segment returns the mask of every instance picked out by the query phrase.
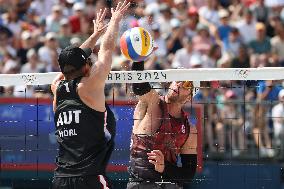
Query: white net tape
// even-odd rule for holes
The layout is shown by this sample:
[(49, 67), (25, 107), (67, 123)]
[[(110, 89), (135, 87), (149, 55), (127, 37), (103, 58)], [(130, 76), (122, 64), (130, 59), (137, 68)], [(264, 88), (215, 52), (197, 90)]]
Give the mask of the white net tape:
[[(152, 82), (160, 82), (183, 81), (211, 81), (216, 80), (220, 81), (225, 80), (280, 80), (284, 79), (284, 68), (275, 67), (271, 67), (267, 68), (244, 68), (246, 69), (238, 68), (222, 68), (218, 69), (214, 68), (210, 69), (203, 68), (197, 69), (180, 69), (158, 70), (136, 71), (113, 71), (108, 75), (107, 83), (129, 83)], [(51, 84), (52, 81), (58, 73), (54, 72), (50, 73), (39, 73), (17, 74), (0, 74), (0, 86), (32, 85), (42, 85)]]

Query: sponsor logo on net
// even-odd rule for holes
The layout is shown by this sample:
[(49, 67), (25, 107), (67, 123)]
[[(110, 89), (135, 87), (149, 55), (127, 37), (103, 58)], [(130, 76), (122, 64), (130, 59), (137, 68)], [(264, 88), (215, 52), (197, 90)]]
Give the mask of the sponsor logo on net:
[(167, 75), (165, 72), (159, 71), (155, 72), (139, 71), (137, 72), (113, 72), (108, 75), (108, 81), (158, 81), (165, 80), (167, 79)]

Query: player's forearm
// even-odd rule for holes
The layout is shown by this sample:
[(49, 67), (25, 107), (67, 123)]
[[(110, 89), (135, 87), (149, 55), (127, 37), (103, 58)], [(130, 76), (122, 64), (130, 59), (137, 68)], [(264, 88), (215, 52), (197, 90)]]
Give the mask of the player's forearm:
[(119, 30), (119, 22), (114, 19), (111, 19), (111, 20), (104, 36), (103, 37), (101, 45), (100, 49), (104, 52), (110, 51), (113, 52), (116, 46), (117, 39)]
[[(149, 82), (146, 82), (142, 83), (134, 83), (133, 82), (132, 87), (134, 94), (140, 96), (140, 97), (150, 92), (151, 90), (151, 84), (150, 86)], [(132, 64), (132, 68), (130, 69), (137, 71), (143, 71), (144, 69), (144, 61), (140, 62), (133, 62)]]
[(91, 48), (93, 50), (96, 44), (96, 43), (100, 36), (100, 33), (96, 32), (97, 33), (93, 33), (80, 47), (81, 48)]

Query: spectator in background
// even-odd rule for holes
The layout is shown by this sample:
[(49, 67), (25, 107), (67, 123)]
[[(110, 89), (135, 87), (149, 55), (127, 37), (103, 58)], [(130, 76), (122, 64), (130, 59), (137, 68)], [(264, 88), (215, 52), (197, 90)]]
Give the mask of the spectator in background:
[(189, 7), (188, 12), (188, 17), (186, 21), (185, 22), (185, 35), (188, 37), (193, 38), (197, 33), (197, 27), (199, 22), (199, 18), (198, 11), (196, 8), (197, 7)]
[(246, 45), (242, 44), (238, 47), (238, 54), (232, 59), (231, 68), (250, 68), (250, 60), (248, 52), (247, 53), (248, 47), (247, 49)]
[(60, 28), (58, 38), (59, 47), (62, 49), (63, 49), (68, 46), (70, 45), (70, 41), (72, 37), (71, 29), (70, 24), (68, 20), (69, 19), (63, 18), (60, 22)]
[(263, 54), (269, 57), (271, 52), (271, 46), (270, 41), (266, 35), (266, 28), (264, 24), (260, 22), (258, 22), (255, 27), (256, 29), (256, 39), (251, 41), (249, 44), (250, 50), (251, 48), (252, 53), (259, 54)]
[(82, 44), (82, 40), (78, 37), (74, 37), (70, 39), (70, 44), (73, 46), (77, 46), (78, 47)]
[(57, 0), (33, 0), (31, 3), (30, 7), (36, 10), (37, 14), (41, 15), (40, 16), (40, 17), (45, 18), (50, 14), (53, 6), (54, 5), (57, 3)]
[(3, 60), (4, 64), (2, 68), (2, 73), (5, 74), (11, 74), (18, 73), (18, 71), (20, 67), (20, 66), (15, 57), (16, 56), (11, 55), (8, 51), (5, 51), (3, 55)]
[(73, 15), (69, 18), (71, 26), (71, 30), (73, 34), (86, 34), (88, 32), (88, 28), (89, 26), (87, 18), (84, 12), (85, 10), (85, 4), (82, 2), (76, 2), (73, 6), (74, 15)]
[(230, 32), (228, 38), (223, 40), (223, 46), (222, 44), (223, 49), (223, 53), (224, 52), (229, 54), (231, 58), (233, 58), (237, 57), (239, 53), (239, 49), (242, 43), (241, 37), (239, 32), (238, 29), (233, 27)]
[(19, 37), (22, 30), (21, 26), (22, 22), (19, 18), (17, 11), (15, 7), (10, 7), (7, 13), (5, 13), (2, 15), (3, 23), (13, 34), (14, 38), (18, 39), (17, 38)]
[(237, 27), (240, 33), (244, 43), (247, 45), (251, 41), (255, 39), (256, 39), (256, 30), (255, 28), (256, 22), (251, 11), (249, 9), (245, 9), (241, 20), (236, 23), (236, 27)]
[(284, 66), (284, 24), (280, 22), (278, 22), (276, 26), (275, 24), (275, 27), (277, 35), (275, 36), (270, 40), (272, 48), (272, 57), (275, 64), (274, 63), (275, 67), (277, 65)]
[(252, 6), (250, 8), (252, 11), (255, 17), (258, 22), (262, 22), (266, 24), (268, 22), (268, 18), (270, 13), (270, 11), (268, 7), (266, 7), (264, 1), (266, 0), (256, 0), (256, 3), (252, 4)]
[(215, 68), (217, 67), (217, 63), (220, 58), (222, 57), (222, 53), (221, 48), (218, 44), (213, 44), (215, 45), (212, 45), (208, 53), (203, 56), (204, 58), (203, 63), (203, 67), (208, 68)]
[(173, 11), (172, 11), (174, 15), (174, 17), (182, 21), (186, 20), (188, 16), (188, 12), (187, 7), (186, 0), (174, 0), (174, 4), (175, 8), (173, 8)]
[(200, 22), (205, 25), (208, 26), (211, 32), (215, 32), (217, 27), (218, 27), (220, 23), (219, 14), (218, 16), (219, 5), (219, 1), (217, 0), (207, 0), (206, 3), (207, 4), (199, 9)]
[(21, 46), (17, 51), (17, 57), (19, 57), (19, 61), (21, 65), (24, 65), (27, 61), (27, 51), (32, 48), (34, 47), (34, 39), (31, 32), (29, 31), (23, 31), (21, 34), (21, 40), (20, 42)]
[(177, 50), (181, 49), (182, 47), (182, 41), (184, 34), (184, 28), (185, 27), (181, 26), (181, 22), (177, 19), (175, 18), (171, 20), (170, 23), (172, 29), (170, 34), (168, 38), (167, 39), (167, 44), (168, 54), (175, 54)]
[(183, 68), (187, 69), (192, 67), (191, 63), (193, 63), (190, 61), (192, 56), (196, 54), (200, 55), (199, 53), (194, 51), (193, 49), (193, 45), (191, 39), (187, 37), (184, 37), (183, 42), (183, 48), (178, 50), (176, 53), (172, 63), (172, 67), (175, 68)]
[[(85, 0), (85, 4), (86, 6), (85, 10), (87, 18), (90, 20), (94, 19), (96, 16), (95, 14), (101, 9), (107, 8), (106, 7), (105, 3), (101, 4), (100, 3), (104, 1), (89, 0)], [(97, 9), (96, 10), (96, 11), (93, 10)]]
[(233, 21), (233, 23), (241, 19), (241, 15), (242, 15), (245, 8), (244, 4), (243, 4), (242, 0), (231, 0), (231, 3), (228, 8), (228, 11), (231, 12), (231, 16), (230, 19), (232, 23)]
[(144, 16), (142, 17), (138, 20), (138, 24), (139, 26), (144, 28), (148, 31), (151, 31), (151, 28), (154, 23), (155, 23), (155, 18), (154, 20), (155, 14), (154, 10), (153, 10), (149, 8), (147, 9), (146, 7), (143, 12)]
[(160, 27), (159, 24), (153, 24), (152, 27), (154, 41), (155, 45), (153, 45), (159, 48), (153, 53), (158, 57), (158, 59), (164, 60), (165, 58), (166, 60), (167, 50), (167, 46), (166, 41), (162, 36), (160, 31)]
[(228, 40), (229, 34), (232, 29), (232, 28), (229, 24), (229, 20), (230, 16), (228, 11), (224, 9), (220, 9), (218, 13), (219, 18), (220, 20), (220, 24), (217, 28), (217, 31), (215, 35), (216, 40), (217, 40), (221, 45), (223, 41)]
[(44, 41), (40, 39), (44, 39), (44, 35), (45, 36), (47, 32), (46, 27), (46, 23), (45, 19), (42, 18), (38, 20), (38, 27), (34, 29), (33, 33), (35, 38), (36, 38), (35, 41), (36, 39), (38, 43), (40, 43)]
[(203, 63), (202, 58), (200, 55), (201, 54), (196, 53), (194, 54), (190, 57), (189, 63), (192, 69), (197, 68), (201, 68), (203, 67)]
[(283, 148), (284, 140), (284, 89), (280, 90), (278, 95), (279, 103), (277, 103), (274, 107), (273, 105), (272, 111), (273, 127), (274, 139), (276, 140), (275, 143), (276, 144), (278, 148), (282, 149)]
[(58, 65), (57, 61), (58, 53), (60, 49), (58, 47), (57, 35), (55, 33), (51, 32), (50, 32), (45, 35), (45, 41), (43, 46), (39, 48), (38, 53), (40, 61), (44, 63), (46, 66), (47, 72), (51, 72), (60, 71)]
[[(173, 14), (170, 7), (165, 3), (164, 3), (160, 5), (160, 14), (157, 18), (157, 22), (160, 24), (160, 28), (161, 32), (167, 36), (171, 35), (173, 29), (175, 29), (175, 26), (172, 25)], [(179, 19), (175, 18), (173, 19), (177, 20)], [(178, 27), (181, 25), (179, 24), (180, 25), (176, 27)]]
[(16, 55), (16, 50), (12, 45), (10, 41), (11, 37), (12, 37), (12, 33), (8, 28), (0, 26), (0, 63), (3, 63), (4, 60), (3, 59), (5, 53), (7, 52), (11, 55), (15, 57)]
[(59, 5), (57, 4), (52, 7), (52, 12), (51, 14), (47, 16), (46, 21), (46, 28), (47, 32), (55, 32), (55, 33), (59, 32), (60, 28), (60, 21), (63, 17), (62, 12), (62, 7)]
[(225, 127), (229, 127), (230, 132), (225, 132), (227, 133), (226, 138), (229, 139), (229, 142), (231, 146), (233, 156), (238, 156), (245, 150), (244, 135), (244, 119), (243, 115), (244, 115), (241, 109), (242, 108), (240, 104), (236, 101), (238, 98), (237, 94), (232, 90), (227, 90), (225, 93), (224, 97), (224, 101), (225, 101), (224, 107), (221, 112), (221, 116), (224, 120), (223, 121)]
[(208, 0), (187, 0), (187, 1), (189, 5), (189, 7), (192, 7), (193, 6), (197, 8), (198, 9), (199, 9), (204, 6), (206, 5), (207, 1)]
[(21, 68), (21, 73), (44, 73), (45, 71), (45, 65), (41, 62), (39, 61), (38, 56), (36, 50), (32, 48), (33, 49), (29, 49), (27, 53), (27, 60), (28, 60)]
[(270, 80), (267, 81), (259, 81), (257, 87), (258, 85), (257, 92), (257, 103), (255, 108), (254, 125), (253, 132), (256, 145), (259, 148), (261, 156), (266, 157), (264, 156), (272, 157), (275, 155), (275, 151), (272, 148), (271, 140), (269, 136), (269, 122), (268, 118), (271, 117), (271, 110), (269, 106), (268, 107), (266, 103), (278, 100), (278, 96), (279, 92), (282, 88), (282, 87), (278, 82)]
[(192, 40), (193, 44), (193, 49), (203, 55), (205, 55), (209, 53), (210, 49), (213, 44), (212, 38), (211, 38), (208, 27), (206, 25), (202, 24), (198, 24), (197, 29), (198, 32), (197, 35), (194, 36)]
[(23, 20), (26, 22), (24, 23), (30, 25), (27, 27), (34, 29), (37, 27), (39, 16), (35, 9), (30, 7), (27, 10), (26, 14), (24, 14)]
[(224, 153), (225, 151), (225, 139), (224, 126), (216, 105), (216, 92), (212, 87), (210, 83), (211, 82), (202, 82), (201, 85), (200, 92), (195, 97), (195, 101), (204, 104), (204, 113), (205, 121), (204, 125), (205, 143), (207, 145), (209, 153), (220, 151), (218, 152)]

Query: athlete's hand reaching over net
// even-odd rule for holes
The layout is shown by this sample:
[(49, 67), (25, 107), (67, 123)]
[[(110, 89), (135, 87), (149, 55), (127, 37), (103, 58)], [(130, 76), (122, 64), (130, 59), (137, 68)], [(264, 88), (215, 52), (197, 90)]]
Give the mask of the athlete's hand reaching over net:
[(104, 22), (107, 10), (106, 7), (103, 11), (103, 9), (100, 9), (99, 13), (97, 13), (96, 18), (97, 19), (93, 20), (94, 28), (94, 33), (96, 33), (103, 34), (106, 29), (108, 25)]
[(123, 4), (122, 2), (120, 2), (118, 3), (116, 7), (117, 8), (111, 8), (112, 18), (111, 16), (111, 21), (120, 22), (123, 17), (123, 16), (130, 5), (132, 3), (128, 2), (126, 1), (128, 0), (124, 0)]

